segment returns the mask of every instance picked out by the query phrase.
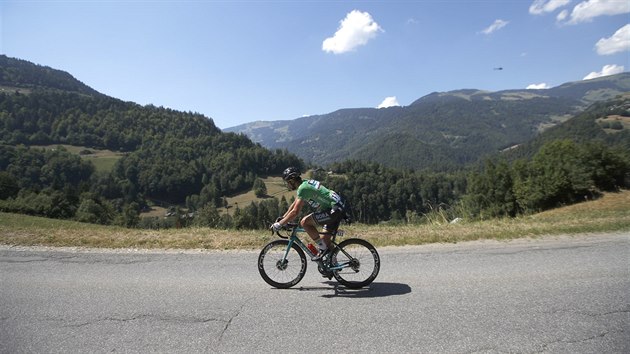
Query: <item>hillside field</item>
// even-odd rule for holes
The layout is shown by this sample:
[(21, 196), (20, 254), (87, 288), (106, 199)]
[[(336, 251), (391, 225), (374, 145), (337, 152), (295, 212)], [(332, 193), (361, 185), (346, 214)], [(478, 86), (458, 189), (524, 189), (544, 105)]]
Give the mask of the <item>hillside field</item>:
[(106, 172), (110, 171), (114, 165), (125, 153), (116, 152), (109, 150), (89, 148), (88, 147), (57, 144), (54, 145), (37, 145), (31, 146), (32, 148), (45, 149), (55, 149), (59, 146), (64, 147), (69, 152), (81, 156), (84, 160), (91, 161), (97, 171), (102, 172)]
[[(243, 208), (254, 202), (259, 202), (267, 198), (272, 198), (274, 197), (280, 200), (284, 196), (289, 203), (292, 197), (295, 196), (295, 191), (289, 191), (281, 177), (276, 177), (270, 176), (262, 179), (267, 189), (267, 196), (260, 198), (256, 196), (253, 190), (227, 198), (228, 204), (228, 213), (232, 216), (236, 207)], [(223, 213), (226, 210), (222, 208), (220, 209)]]

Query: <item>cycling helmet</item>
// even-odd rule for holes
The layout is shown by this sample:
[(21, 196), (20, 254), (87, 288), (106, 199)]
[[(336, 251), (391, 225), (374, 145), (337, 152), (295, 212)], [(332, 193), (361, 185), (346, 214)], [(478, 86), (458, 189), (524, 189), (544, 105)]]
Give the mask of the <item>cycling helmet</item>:
[(289, 167), (283, 171), (283, 180), (286, 181), (297, 178), (300, 178), (301, 174), (299, 169), (295, 167)]

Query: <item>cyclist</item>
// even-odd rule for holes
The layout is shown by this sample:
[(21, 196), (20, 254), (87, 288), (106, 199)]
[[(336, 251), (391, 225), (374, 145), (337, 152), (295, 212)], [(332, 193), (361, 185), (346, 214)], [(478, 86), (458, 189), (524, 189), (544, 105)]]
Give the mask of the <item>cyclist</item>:
[[(319, 250), (318, 254), (312, 257), (312, 260), (317, 261), (322, 259), (328, 252), (331, 248), (331, 244), (332, 232), (336, 231), (343, 217), (347, 219), (344, 200), (335, 192), (323, 186), (319, 181), (313, 180), (302, 180), (300, 170), (295, 167), (288, 167), (283, 173), (283, 179), (290, 190), (297, 190), (297, 197), (282, 217), (274, 223), (271, 227), (274, 231), (278, 231), (285, 225), (299, 215), (300, 211), (306, 202), (316, 211), (302, 218), (300, 222), (301, 225), (310, 237), (318, 246)], [(321, 238), (317, 228), (319, 226), (323, 226), (323, 232)]]

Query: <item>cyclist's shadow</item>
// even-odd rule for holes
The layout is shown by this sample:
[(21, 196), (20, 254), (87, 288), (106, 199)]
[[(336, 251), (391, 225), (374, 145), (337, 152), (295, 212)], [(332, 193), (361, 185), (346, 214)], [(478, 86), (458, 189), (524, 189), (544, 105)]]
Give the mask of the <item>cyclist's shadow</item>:
[(325, 283), (331, 286), (329, 287), (305, 287), (297, 288), (296, 290), (304, 291), (317, 290), (333, 290), (334, 294), (326, 294), (321, 296), (325, 298), (343, 297), (352, 298), (363, 298), (384, 297), (411, 293), (411, 288), (408, 284), (394, 283), (375, 282), (366, 287), (358, 289), (351, 289), (332, 281)]

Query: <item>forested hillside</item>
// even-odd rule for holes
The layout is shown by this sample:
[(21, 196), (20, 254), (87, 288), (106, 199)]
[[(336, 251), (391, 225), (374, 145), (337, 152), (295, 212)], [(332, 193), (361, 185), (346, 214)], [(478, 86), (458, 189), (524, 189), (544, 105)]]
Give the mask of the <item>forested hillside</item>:
[[(3, 89), (0, 95), (0, 170), (4, 172), (2, 178), (10, 188), (3, 192), (16, 199), (4, 204), (4, 209), (46, 215), (74, 215), (87, 197), (100, 206), (109, 203), (110, 214), (120, 213), (131, 204), (136, 211), (149, 200), (153, 199), (174, 203), (182, 203), (188, 199), (194, 200), (199, 207), (208, 204), (219, 206), (225, 196), (251, 188), (257, 176), (280, 173), (287, 165), (302, 165), (297, 157), (281, 150), (270, 151), (252, 142), (246, 136), (221, 132), (210, 119), (199, 114), (174, 111), (169, 109), (126, 102), (97, 93), (63, 72), (2, 56), (0, 62), (0, 75)], [(60, 149), (54, 153), (28, 148), (32, 145), (46, 145), (65, 144), (95, 148), (103, 148), (126, 153), (108, 175), (97, 175), (93, 169)], [(62, 213), (39, 210), (35, 198), (63, 198), (63, 203), (55, 203), (66, 209)], [(62, 166), (81, 165), (80, 172)]]
[(69, 73), (43, 66), (33, 64), (27, 61), (14, 58), (10, 58), (4, 55), (0, 55), (0, 89), (3, 91), (9, 90), (20, 91), (27, 91), (33, 88), (45, 88), (86, 94), (91, 95), (99, 95), (99, 93), (76, 79)]
[(597, 197), (599, 191), (610, 191), (630, 187), (630, 94), (625, 94), (611, 100), (593, 104), (583, 112), (561, 124), (549, 129), (528, 143), (497, 155), (491, 160), (486, 160), (484, 166), (469, 176), (467, 194), (464, 198), (465, 202), (476, 215), (483, 214), (490, 217), (501, 216), (513, 216), (518, 214), (538, 211)]

